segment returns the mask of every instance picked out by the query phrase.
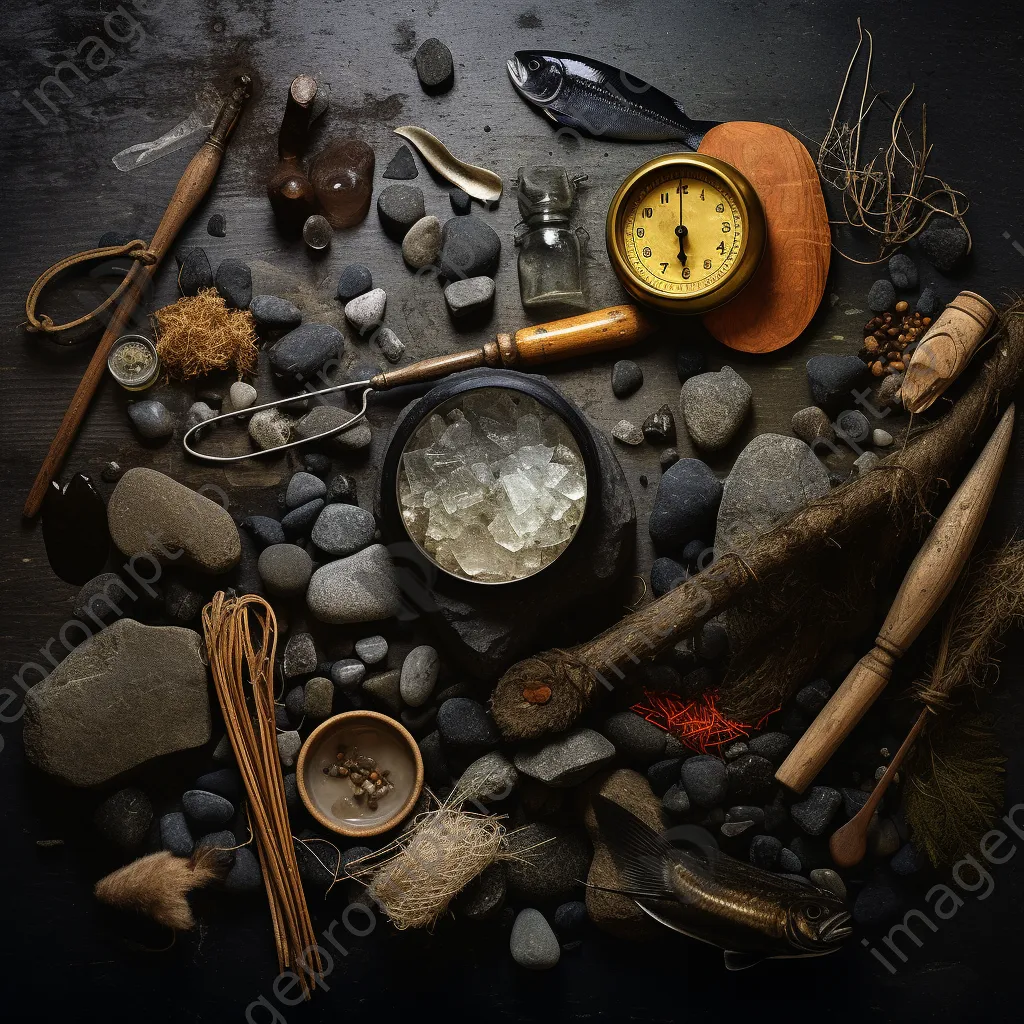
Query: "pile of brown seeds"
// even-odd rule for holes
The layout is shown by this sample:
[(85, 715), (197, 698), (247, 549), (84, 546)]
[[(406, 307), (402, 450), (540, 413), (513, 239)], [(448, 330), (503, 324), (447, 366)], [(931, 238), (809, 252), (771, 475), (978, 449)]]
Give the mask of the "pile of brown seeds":
[(354, 749), (350, 754), (343, 745), (338, 750), (335, 763), (323, 769), (325, 775), (336, 778), (345, 778), (351, 783), (355, 800), (362, 801), (365, 797), (368, 810), (376, 811), (379, 799), (395, 788), (389, 777), (391, 773), (389, 769), (379, 769), (376, 760), (370, 756), (360, 755)]
[(908, 301), (902, 300), (895, 305), (895, 312), (885, 312), (874, 317), (864, 325), (865, 341), (859, 355), (869, 366), (873, 375), (877, 377), (904, 371), (919, 337), (931, 324), (932, 318), (917, 312), (910, 313)]

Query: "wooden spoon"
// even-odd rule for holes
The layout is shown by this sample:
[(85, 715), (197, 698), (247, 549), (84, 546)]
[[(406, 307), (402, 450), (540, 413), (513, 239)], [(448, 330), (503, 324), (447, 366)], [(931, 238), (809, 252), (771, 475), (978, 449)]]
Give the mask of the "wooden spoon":
[(848, 868), (855, 866), (864, 858), (867, 846), (867, 834), (872, 817), (900, 766), (922, 730), (928, 713), (927, 709), (923, 709), (910, 731), (870, 795), (868, 800), (853, 818), (834, 833), (830, 840), (830, 852), (833, 860), (839, 867)]

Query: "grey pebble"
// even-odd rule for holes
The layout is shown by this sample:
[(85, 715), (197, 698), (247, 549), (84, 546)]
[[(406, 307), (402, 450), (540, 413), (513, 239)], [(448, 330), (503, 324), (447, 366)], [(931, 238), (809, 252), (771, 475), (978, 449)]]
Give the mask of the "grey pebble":
[(286, 489), (285, 500), (286, 507), (291, 511), (326, 495), (327, 488), (325, 482), (317, 476), (303, 471), (294, 474), (290, 479)]
[(835, 424), (836, 434), (854, 448), (868, 441), (871, 433), (870, 423), (864, 413), (859, 410), (843, 410), (837, 417)]
[(888, 261), (888, 272), (893, 285), (898, 289), (905, 290), (916, 288), (918, 283), (918, 273), (917, 266), (911, 258), (902, 253), (895, 253)]
[(482, 705), (468, 698), (452, 698), (442, 703), (438, 711), (438, 728), (445, 741), (455, 746), (468, 746), (487, 745), (497, 743), (500, 737), (497, 729)]
[(864, 451), (858, 458), (854, 460), (854, 467), (856, 475), (863, 476), (875, 469), (880, 464), (881, 460), (879, 456), (875, 453), (870, 451)]
[(396, 715), (400, 714), (402, 709), (402, 701), (400, 687), (401, 672), (397, 668), (376, 674), (366, 679), (362, 684), (362, 691), (368, 694), (378, 702), (392, 711)]
[(321, 720), (330, 716), (333, 710), (334, 686), (332, 680), (318, 676), (307, 681), (304, 690), (304, 714), (314, 720)]
[(480, 275), (454, 281), (444, 288), (444, 297), (450, 314), (456, 320), (485, 315), (493, 306), (495, 294), (495, 285), (492, 277)]
[(277, 374), (301, 384), (310, 381), (318, 381), (325, 364), (336, 361), (344, 346), (344, 337), (336, 327), (328, 324), (304, 324), (283, 335), (267, 351), (271, 368)]
[(243, 261), (233, 258), (229, 258), (222, 261), (218, 267), (215, 277), (215, 287), (229, 307), (242, 310), (247, 309), (252, 301), (252, 276), (250, 267)]
[(410, 180), (418, 177), (418, 170), (412, 153), (407, 145), (401, 145), (387, 165), (381, 177), (393, 180)]
[(681, 783), (675, 783), (664, 794), (662, 800), (662, 806), (668, 813), (676, 815), (683, 815), (689, 813), (691, 806), (689, 796)]
[(288, 443), (291, 437), (292, 427), (292, 421), (277, 408), (272, 408), (256, 412), (249, 421), (248, 432), (253, 441), (263, 450), (276, 448)]
[(327, 554), (335, 557), (348, 556), (370, 545), (373, 541), (376, 530), (376, 523), (372, 513), (356, 505), (337, 503), (326, 505), (319, 514), (313, 527), (310, 536), (316, 546)]
[(282, 765), (286, 767), (292, 767), (295, 763), (302, 744), (301, 736), (296, 730), (280, 731), (277, 736), (277, 744)]
[(284, 532), (279, 521), (268, 516), (251, 516), (243, 519), (239, 522), (239, 526), (246, 530), (261, 549), (276, 544), (283, 544), (286, 540)]
[(252, 298), (249, 308), (257, 325), (270, 328), (290, 328), (299, 326), (302, 321), (302, 313), (293, 303), (283, 298), (272, 295), (257, 295)]
[(643, 374), (639, 365), (631, 360), (619, 360), (613, 365), (611, 380), (613, 394), (620, 399), (625, 399), (637, 391), (643, 384)]
[(194, 842), (183, 812), (172, 812), (162, 816), (159, 825), (161, 844), (164, 849), (177, 856), (186, 857), (191, 855), (194, 846)]
[(353, 264), (344, 268), (339, 277), (337, 288), (337, 298), (346, 303), (372, 289), (373, 283), (371, 271), (366, 266), (359, 264)]
[(261, 552), (257, 564), (257, 570), (268, 592), (276, 596), (293, 597), (305, 594), (313, 572), (313, 561), (309, 554), (302, 548), (295, 544), (281, 543), (268, 546)]
[(454, 79), (454, 64), (451, 52), (445, 44), (436, 38), (428, 38), (418, 48), (414, 58), (415, 68), (421, 84), (426, 92), (434, 94), (450, 89)]
[(337, 624), (368, 622), (389, 618), (397, 614), (402, 607), (401, 596), (389, 553), (382, 544), (373, 544), (357, 553), (322, 566), (313, 573), (307, 594), (307, 604), (314, 615), (322, 621)]
[(367, 665), (374, 665), (384, 660), (388, 653), (388, 644), (386, 639), (379, 635), (375, 635), (357, 640), (354, 646), (355, 654)]
[(809, 445), (819, 438), (823, 438), (830, 442), (835, 439), (835, 433), (831, 419), (822, 409), (816, 406), (810, 406), (796, 412), (792, 417), (791, 426), (793, 434)]
[(892, 445), (894, 440), (893, 435), (881, 428), (875, 428), (872, 432), (872, 443), (877, 447), (888, 447)]
[(395, 241), (401, 242), (409, 228), (425, 215), (424, 194), (418, 186), (396, 183), (387, 186), (379, 193), (377, 203), (378, 216), (385, 233)]
[(622, 418), (611, 430), (612, 437), (625, 444), (632, 446), (637, 446), (643, 443), (644, 437), (642, 430), (635, 424)]
[(691, 801), (699, 807), (710, 808), (722, 803), (728, 793), (728, 775), (726, 765), (719, 758), (708, 755), (699, 755), (689, 759), (683, 763), (681, 771), (681, 781)]
[(182, 795), (182, 804), (186, 814), (194, 821), (206, 825), (222, 825), (230, 821), (234, 814), (234, 805), (224, 797), (214, 793), (202, 790), (189, 790)]
[(314, 639), (310, 633), (303, 631), (297, 631), (290, 635), (285, 646), (282, 663), (283, 667), (283, 674), (286, 679), (291, 679), (314, 672), (318, 663), (317, 654)]
[(892, 282), (884, 278), (880, 278), (873, 283), (867, 295), (867, 304), (870, 310), (875, 313), (883, 313), (891, 309), (896, 301), (896, 292)]
[(359, 686), (366, 675), (366, 667), (361, 661), (354, 659), (342, 659), (335, 662), (331, 668), (331, 679), (341, 690), (352, 690)]
[(229, 395), (232, 411), (240, 411), (248, 408), (255, 404), (258, 396), (257, 391), (253, 386), (243, 381), (236, 381), (229, 387)]
[(510, 939), (510, 951), (513, 958), (519, 966), (532, 970), (546, 970), (555, 967), (560, 960), (561, 949), (558, 939), (545, 918), (537, 909), (528, 908), (521, 911), (516, 917)]
[(391, 328), (383, 327), (374, 334), (374, 340), (387, 360), (393, 363), (399, 362), (405, 351), (405, 345)]
[(803, 800), (794, 803), (790, 808), (790, 814), (794, 821), (807, 833), (814, 836), (822, 835), (841, 805), (843, 798), (839, 791), (827, 786), (812, 786)]
[(793, 874), (799, 874), (803, 868), (799, 857), (789, 849), (784, 847), (780, 851), (778, 859), (778, 866), (781, 871)]
[(281, 524), (287, 536), (294, 537), (300, 537), (308, 535), (324, 507), (324, 500), (318, 498), (310, 501), (290, 511), (282, 517)]
[(942, 273), (948, 273), (956, 268), (967, 253), (969, 245), (969, 237), (962, 227), (950, 217), (935, 217), (917, 238), (922, 252), (932, 265)]
[(169, 438), (174, 430), (174, 419), (165, 405), (157, 400), (148, 399), (140, 401), (131, 402), (127, 408), (128, 416), (139, 435), (146, 440), (163, 440)]
[(664, 756), (667, 733), (633, 711), (628, 710), (613, 714), (604, 721), (601, 731), (615, 747), (617, 751), (645, 764), (649, 764)]
[(612, 743), (596, 730), (580, 727), (566, 734), (516, 751), (513, 762), (520, 772), (549, 786), (563, 788), (575, 785), (594, 774), (599, 768), (613, 759), (616, 752)]
[(680, 394), (680, 406), (683, 419), (693, 444), (701, 449), (712, 452), (720, 450), (732, 440), (749, 412), (752, 398), (752, 390), (745, 380), (731, 367), (725, 365), (720, 372), (704, 373), (691, 377), (683, 384)]
[(482, 276), (493, 277), (499, 265), (501, 246), (501, 239), (490, 225), (484, 220), (471, 214), (447, 219), (442, 230), (442, 248), (440, 260), (441, 275), (450, 282)]
[(410, 707), (417, 708), (425, 704), (433, 692), (439, 672), (440, 662), (437, 651), (432, 646), (422, 645), (413, 649), (406, 657), (401, 668), (401, 677), (400, 690), (403, 701)]
[(384, 288), (375, 288), (347, 302), (344, 308), (344, 314), (347, 320), (360, 334), (364, 333), (377, 326), (382, 322), (386, 306), (387, 296)]
[(460, 216), (468, 215), (471, 211), (471, 197), (460, 188), (455, 188), (449, 192), (449, 196), (450, 204), (455, 215)]

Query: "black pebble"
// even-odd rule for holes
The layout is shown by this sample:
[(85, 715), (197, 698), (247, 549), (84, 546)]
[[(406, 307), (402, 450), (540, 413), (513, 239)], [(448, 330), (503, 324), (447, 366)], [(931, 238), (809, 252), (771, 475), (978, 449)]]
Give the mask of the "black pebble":
[(685, 566), (669, 557), (660, 557), (655, 559), (651, 566), (650, 577), (651, 588), (655, 597), (659, 597), (672, 590), (686, 581), (689, 577), (689, 573)]
[(81, 586), (100, 573), (106, 562), (110, 547), (110, 539), (104, 500), (90, 479), (82, 474), (75, 474), (63, 490), (56, 481), (51, 482), (41, 507), (43, 541), (50, 566), (58, 577), (71, 584)]
[(180, 625), (187, 624), (198, 617), (205, 602), (204, 596), (179, 581), (172, 581), (167, 587), (164, 597), (164, 607), (170, 618)]
[(319, 453), (310, 453), (303, 456), (303, 461), (306, 471), (322, 478), (330, 471), (331, 463), (330, 457)]
[(896, 300), (896, 292), (893, 284), (889, 279), (881, 278), (873, 283), (867, 295), (867, 305), (872, 312), (882, 313), (892, 308)]
[(343, 473), (338, 473), (329, 481), (325, 500), (326, 504), (338, 503), (358, 505), (356, 480)]
[(808, 684), (799, 690), (795, 699), (798, 706), (811, 717), (816, 716), (824, 707), (831, 695), (831, 687), (825, 679), (818, 679)]
[(676, 439), (676, 432), (674, 418), (671, 408), (666, 404), (647, 417), (643, 424), (642, 429), (645, 439), (652, 444), (673, 444)]
[(618, 360), (613, 366), (611, 382), (613, 394), (620, 399), (625, 399), (637, 391), (643, 385), (643, 373), (639, 366), (631, 360)]
[(239, 525), (251, 535), (260, 549), (272, 545), (286, 543), (286, 538), (283, 528), (280, 522), (272, 518), (264, 516), (249, 516), (240, 521)]
[(928, 226), (918, 237), (921, 251), (937, 270), (945, 274), (954, 270), (967, 254), (969, 242), (967, 234), (957, 222), (947, 217), (935, 217)]
[(682, 558), (684, 563), (692, 570), (698, 570), (702, 568), (701, 561), (705, 551), (708, 550), (708, 546), (702, 540), (696, 539), (687, 543), (682, 550)]
[(425, 91), (431, 94), (444, 92), (451, 88), (454, 81), (454, 64), (452, 55), (448, 47), (437, 38), (429, 38), (420, 46), (415, 55), (414, 60), (418, 77)]
[(782, 851), (783, 845), (781, 841), (774, 836), (764, 835), (757, 835), (752, 839), (749, 851), (750, 862), (755, 866), (766, 869), (774, 868)]
[(460, 188), (455, 188), (449, 194), (450, 203), (453, 211), (457, 216), (467, 215), (470, 213), (472, 201), (470, 196)]
[(662, 471), (666, 471), (678, 461), (680, 457), (677, 449), (673, 447), (664, 449), (659, 458), (659, 461)]
[(213, 287), (214, 282), (212, 268), (208, 257), (204, 249), (199, 246), (186, 251), (179, 261), (178, 286), (184, 296), (196, 295), (202, 289)]
[(440, 260), (441, 275), (448, 281), (453, 281), (480, 276), (493, 277), (498, 268), (501, 249), (501, 239), (489, 224), (480, 218), (471, 215), (447, 219), (442, 230), (442, 248)]
[(395, 180), (410, 180), (418, 177), (418, 170), (411, 152), (408, 146), (402, 144), (384, 170), (382, 177)]
[(103, 481), (110, 483), (115, 483), (120, 480), (125, 471), (117, 461), (111, 461), (106, 464), (101, 472), (101, 477)]
[(250, 267), (241, 260), (230, 258), (222, 261), (218, 267), (215, 280), (217, 290), (224, 299), (228, 306), (238, 309), (247, 309), (252, 301), (252, 276)]
[(934, 289), (930, 287), (925, 287), (920, 293), (915, 305), (915, 310), (924, 316), (933, 317), (938, 311), (941, 304)]
[(339, 277), (337, 289), (337, 296), (342, 302), (347, 302), (371, 290), (373, 286), (372, 272), (365, 266), (358, 263), (344, 267)]
[(320, 499), (315, 499), (297, 508), (285, 515), (281, 521), (281, 525), (286, 535), (294, 537), (308, 534), (324, 506), (324, 501)]
[(221, 796), (231, 801), (238, 801), (242, 795), (242, 780), (239, 771), (235, 768), (222, 768), (206, 774), (197, 779), (195, 788), (211, 792)]
[(225, 217), (220, 214), (214, 214), (208, 219), (207, 230), (210, 235), (216, 237), (226, 237), (226, 224)]
[(377, 211), (382, 226), (386, 234), (394, 240), (400, 242), (411, 227), (425, 215), (425, 209), (423, 191), (416, 186), (398, 183), (386, 186), (378, 196)]
[(701, 373), (706, 369), (706, 361), (703, 349), (693, 343), (680, 343), (676, 353), (676, 369), (680, 383), (684, 383), (691, 377)]
[(913, 260), (909, 257), (902, 253), (896, 253), (888, 260), (888, 269), (891, 281), (897, 289), (904, 290), (916, 288), (918, 283), (918, 272), (917, 267)]

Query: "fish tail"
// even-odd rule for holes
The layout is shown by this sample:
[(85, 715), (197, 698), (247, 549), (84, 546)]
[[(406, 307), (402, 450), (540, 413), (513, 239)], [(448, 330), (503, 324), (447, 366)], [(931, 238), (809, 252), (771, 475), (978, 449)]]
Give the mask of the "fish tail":
[(634, 815), (606, 797), (599, 795), (592, 801), (602, 840), (608, 848), (619, 869), (623, 884), (622, 893), (636, 899), (673, 899), (674, 895), (667, 876), (667, 867), (675, 857), (675, 850), (665, 839)]

